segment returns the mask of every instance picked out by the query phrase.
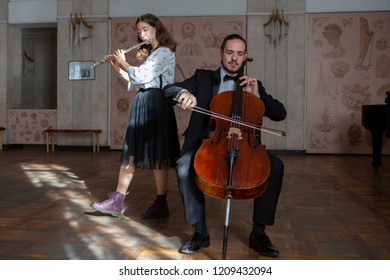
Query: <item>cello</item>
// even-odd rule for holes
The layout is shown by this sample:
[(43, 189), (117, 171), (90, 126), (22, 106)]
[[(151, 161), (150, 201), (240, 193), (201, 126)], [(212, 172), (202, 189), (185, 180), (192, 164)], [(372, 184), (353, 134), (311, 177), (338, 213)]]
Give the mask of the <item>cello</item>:
[[(214, 114), (226, 116), (230, 117), (231, 121), (215, 118), (215, 129), (213, 135), (208, 139), (204, 140), (197, 152), (194, 159), (195, 177), (195, 181), (200, 190), (208, 196), (219, 198), (227, 200), (226, 214), (224, 230), (223, 259), (226, 257), (226, 250), (228, 230), (228, 225), (231, 199), (248, 199), (255, 198), (261, 195), (266, 189), (270, 172), (270, 161), (264, 145), (257, 140), (255, 133), (255, 129), (240, 124), (241, 122), (262, 125), (265, 107), (262, 101), (251, 93), (244, 92), (241, 86), (237, 84), (235, 91), (228, 91), (220, 93), (213, 98), (209, 107)], [(241, 77), (243, 73), (243, 66), (238, 73), (238, 77)]]

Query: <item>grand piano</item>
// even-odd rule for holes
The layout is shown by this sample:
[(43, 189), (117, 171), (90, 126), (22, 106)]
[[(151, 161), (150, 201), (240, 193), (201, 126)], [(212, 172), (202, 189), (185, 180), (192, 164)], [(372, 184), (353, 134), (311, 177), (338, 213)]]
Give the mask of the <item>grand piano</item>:
[(383, 134), (388, 138), (390, 138), (390, 91), (386, 92), (385, 104), (378, 104), (362, 105), (362, 126), (371, 132), (372, 138), (372, 154), (373, 158), (372, 161), (372, 165), (374, 169), (378, 169), (382, 165), (381, 156), (382, 152)]

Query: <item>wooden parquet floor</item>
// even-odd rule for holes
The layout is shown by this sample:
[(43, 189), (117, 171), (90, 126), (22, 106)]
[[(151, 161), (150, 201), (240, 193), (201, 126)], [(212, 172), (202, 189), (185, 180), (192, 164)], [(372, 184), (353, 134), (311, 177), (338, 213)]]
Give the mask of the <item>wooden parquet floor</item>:
[[(102, 200), (116, 185), (120, 151), (103, 150), (95, 155), (90, 150), (63, 148), (47, 154), (43, 146), (25, 146), (21, 147), (5, 147), (0, 153), (0, 259), (7, 260), (87, 260), (198, 260), (221, 259), (226, 200), (207, 198), (207, 218), (211, 239), (211, 246), (196, 255), (183, 255), (178, 252), (178, 248), (192, 234), (192, 228), (184, 223), (182, 203), (178, 190), (175, 173), (171, 171), (168, 201), (171, 214), (169, 218), (150, 220), (141, 220), (140, 215), (153, 202), (155, 195), (153, 172), (138, 170), (130, 188), (130, 192), (125, 201), (126, 209), (122, 217), (116, 218), (96, 213), (88, 205), (94, 200)], [(284, 184), (279, 203), (275, 225), (267, 228), (267, 233), (280, 251), (280, 260), (347, 260), (390, 259), (390, 157), (383, 156), (383, 166), (375, 172), (371, 167), (371, 155), (302, 155), (278, 154), (285, 164)], [(227, 259), (242, 260), (267, 259), (248, 247), (248, 236), (251, 230), (252, 200), (244, 201), (233, 200), (231, 204)]]

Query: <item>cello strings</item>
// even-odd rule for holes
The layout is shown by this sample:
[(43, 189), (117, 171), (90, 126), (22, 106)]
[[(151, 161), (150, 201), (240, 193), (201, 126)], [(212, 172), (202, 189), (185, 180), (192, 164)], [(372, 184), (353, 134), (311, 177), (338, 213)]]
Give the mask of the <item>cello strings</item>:
[(278, 136), (286, 136), (285, 132), (274, 129), (264, 127), (245, 122), (246, 121), (242, 121), (236, 120), (218, 113), (213, 112), (197, 106), (190, 110), (200, 113), (211, 116), (212, 117), (216, 117), (223, 120), (230, 121), (237, 124), (243, 125), (247, 127), (262, 131)]

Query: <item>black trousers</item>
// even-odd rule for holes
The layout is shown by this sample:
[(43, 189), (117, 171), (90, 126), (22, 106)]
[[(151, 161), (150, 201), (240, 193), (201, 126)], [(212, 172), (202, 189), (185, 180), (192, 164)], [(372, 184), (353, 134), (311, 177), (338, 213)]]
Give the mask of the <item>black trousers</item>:
[[(199, 189), (195, 183), (194, 177), (195, 173), (193, 163), (196, 152), (196, 150), (190, 150), (181, 156), (177, 162), (176, 170), (180, 191), (184, 206), (185, 216), (186, 223), (192, 225), (205, 220), (206, 215), (205, 210), (205, 198), (203, 192)], [(254, 199), (253, 216), (253, 224), (273, 225), (274, 223), (277, 205), (282, 186), (284, 170), (284, 164), (278, 157), (268, 152), (268, 155), (270, 159), (270, 174), (268, 182), (268, 187), (262, 195)]]

